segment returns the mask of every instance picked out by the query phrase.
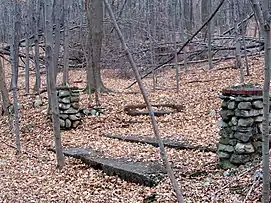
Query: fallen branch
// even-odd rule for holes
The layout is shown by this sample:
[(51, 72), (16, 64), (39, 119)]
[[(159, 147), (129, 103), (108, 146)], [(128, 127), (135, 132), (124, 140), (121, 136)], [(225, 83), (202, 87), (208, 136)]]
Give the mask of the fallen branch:
[[(38, 157), (29, 152), (25, 151), (21, 151), (21, 153), (26, 155), (30, 157), (30, 158), (34, 157), (32, 158), (38, 158)], [(0, 142), (11, 148), (17, 150), (17, 147), (14, 146), (7, 143), (3, 141)]]
[(256, 185), (257, 184), (258, 184), (260, 179), (258, 178), (257, 180), (253, 181), (253, 183), (248, 192), (243, 202), (243, 203), (247, 203), (246, 202), (248, 198), (251, 194), (253, 190)]
[(235, 175), (235, 178), (234, 178), (229, 182), (221, 188), (215, 192), (213, 194), (212, 200), (214, 201), (216, 197), (217, 194), (222, 191), (230, 185), (238, 179), (236, 178), (239, 178), (243, 176), (252, 170), (256, 168), (260, 167), (261, 164), (257, 164), (257, 165), (245, 170), (245, 171), (236, 177)]
[[(196, 145), (197, 146), (190, 145), (192, 144), (185, 143), (178, 141), (166, 139), (162, 139), (163, 142), (165, 147), (181, 150), (197, 150), (205, 152), (211, 152), (216, 153), (216, 149), (208, 146)], [(124, 136), (120, 135), (104, 134), (103, 136), (109, 138), (116, 139), (128, 142), (136, 143), (147, 144), (157, 147), (158, 147), (158, 143), (156, 139), (152, 137), (142, 136), (128, 135)]]
[[(167, 104), (153, 104), (150, 106), (158, 108), (160, 107), (165, 108), (170, 108), (174, 110), (158, 110), (154, 111), (154, 115), (157, 116), (161, 116), (177, 112), (179, 112), (184, 109), (183, 105)], [(124, 111), (127, 115), (134, 116), (145, 115), (149, 115), (149, 111), (139, 111), (135, 109), (142, 109), (147, 108), (147, 105), (145, 104), (140, 104), (138, 105), (128, 105), (124, 107)]]
[[(223, 4), (225, 0), (221, 0), (218, 6), (217, 7), (211, 15), (201, 27), (186, 41), (178, 51), (177, 54), (178, 56), (184, 48), (185, 47), (189, 44), (196, 35), (210, 22), (218, 11)], [(154, 68), (150, 71), (144, 75), (139, 78), (142, 79), (149, 75), (154, 71), (160, 68), (166, 64), (167, 64), (172, 61), (175, 57), (175, 54), (172, 54), (172, 55), (168, 60)], [(131, 87), (138, 82), (136, 81), (125, 88), (127, 89)]]

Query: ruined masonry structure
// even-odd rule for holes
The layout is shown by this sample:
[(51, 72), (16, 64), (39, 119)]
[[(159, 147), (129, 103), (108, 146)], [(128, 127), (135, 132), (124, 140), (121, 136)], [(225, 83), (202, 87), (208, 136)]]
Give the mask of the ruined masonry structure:
[(72, 128), (76, 128), (81, 122), (81, 116), (79, 112), (79, 106), (80, 108), (79, 101), (79, 92), (78, 88), (74, 87), (61, 87), (57, 88), (57, 93), (59, 105), (60, 121), (60, 125), (61, 129), (63, 129), (68, 130)]
[(257, 88), (237, 89), (229, 88), (231, 89), (224, 89), (219, 97), (223, 100), (222, 102), (220, 114), (221, 118), (219, 124), (221, 128), (219, 133), (220, 137), (218, 146), (217, 151), (219, 158), (219, 163), (221, 168), (232, 168), (250, 161), (256, 156), (261, 154), (262, 128), (263, 105), (262, 94), (262, 89)]

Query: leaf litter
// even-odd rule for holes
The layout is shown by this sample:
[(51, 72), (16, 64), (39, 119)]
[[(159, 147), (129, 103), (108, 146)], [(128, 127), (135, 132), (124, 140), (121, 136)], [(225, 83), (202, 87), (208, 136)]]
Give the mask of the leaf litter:
[[(114, 176), (108, 176), (101, 171), (93, 169), (72, 158), (66, 158), (66, 166), (60, 171), (55, 168), (55, 154), (47, 150), (53, 145), (53, 135), (50, 121), (47, 116), (47, 105), (37, 108), (33, 108), (33, 95), (26, 96), (24, 92), (24, 72), (20, 69), (19, 86), (19, 98), (22, 105), (20, 112), (21, 119), (20, 124), (21, 128), (27, 125), (32, 124), (30, 130), (22, 130), (21, 137), (22, 150), (28, 153), (15, 155), (15, 150), (7, 145), (14, 145), (15, 141), (9, 130), (7, 117), (0, 117), (1, 126), (0, 151), (0, 201), (5, 202), (100, 202), (113, 203), (117, 202), (132, 203), (143, 202), (145, 198), (154, 197), (157, 202), (176, 202), (176, 198), (171, 188), (169, 179), (167, 177), (157, 186), (153, 188), (145, 187), (123, 181)], [(218, 113), (221, 102), (217, 95), (224, 88), (239, 82), (238, 70), (231, 68), (232, 61), (226, 61), (218, 66), (216, 70), (205, 70), (195, 66), (191, 66), (189, 71), (180, 75), (181, 84), (179, 94), (174, 90), (152, 90), (152, 78), (148, 78), (143, 81), (147, 87), (150, 101), (155, 104), (166, 104), (170, 103), (184, 105), (184, 110), (168, 115), (157, 117), (159, 130), (163, 138), (177, 140), (196, 145), (203, 145), (215, 147), (219, 138), (218, 134), (219, 128), (217, 124), (219, 119)], [(63, 147), (89, 147), (103, 152), (105, 156), (117, 158), (132, 158), (139, 161), (149, 161), (160, 160), (158, 148), (144, 144), (131, 143), (104, 137), (103, 134), (153, 136), (152, 127), (148, 116), (128, 116), (123, 110), (125, 105), (134, 104), (143, 104), (144, 102), (137, 85), (127, 90), (125, 88), (132, 80), (118, 78), (114, 71), (103, 70), (103, 80), (106, 86), (117, 91), (109, 94), (100, 94), (101, 103), (105, 110), (104, 114), (84, 118), (82, 125), (74, 130), (61, 132)], [(250, 191), (253, 181), (254, 173), (260, 167), (256, 167), (249, 171), (252, 166), (241, 166), (237, 169), (225, 171), (217, 168), (218, 158), (215, 153), (192, 150), (167, 149), (168, 156), (176, 177), (181, 187), (186, 202), (241, 202), (246, 198), (246, 202), (260, 202), (261, 187), (259, 183)], [(246, 82), (263, 84), (263, 61), (252, 57), (248, 60), (251, 66), (251, 76), (246, 76)], [(168, 69), (158, 80), (160, 86), (172, 88), (175, 84), (174, 69)], [(73, 81), (85, 81), (85, 72), (81, 70), (70, 70), (70, 82), (73, 86)], [(80, 97), (80, 106), (88, 107), (87, 95), (83, 93)], [(8, 68), (6, 72), (8, 83), (12, 74)], [(76, 83), (77, 87), (84, 88), (86, 83)], [(42, 87), (45, 88), (45, 75), (42, 75)], [(61, 83), (62, 73), (58, 73), (58, 84)], [(35, 77), (31, 75), (31, 85), (34, 85)], [(46, 101), (46, 92), (41, 97)], [(245, 175), (241, 175), (245, 170)], [(246, 197), (248, 191), (250, 195)]]

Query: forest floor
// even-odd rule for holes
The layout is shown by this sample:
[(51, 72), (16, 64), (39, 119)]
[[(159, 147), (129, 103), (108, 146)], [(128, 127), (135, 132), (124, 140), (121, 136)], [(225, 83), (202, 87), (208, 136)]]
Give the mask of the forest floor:
[[(15, 145), (15, 140), (9, 130), (7, 118), (2, 116), (0, 120), (0, 202), (87, 202), (114, 203), (118, 202), (131, 203), (143, 202), (144, 198), (155, 193), (157, 202), (177, 202), (167, 177), (156, 187), (150, 188), (127, 182), (113, 176), (107, 176), (102, 171), (93, 169), (73, 158), (66, 158), (66, 165), (61, 171), (56, 168), (55, 154), (47, 149), (53, 145), (53, 134), (51, 124), (47, 117), (47, 105), (37, 108), (33, 108), (34, 95), (25, 95), (24, 86), (24, 72), (20, 70), (19, 86), (20, 102), (22, 106), (20, 114), (21, 118), (21, 140), (22, 150), (27, 153), (20, 155), (15, 155), (15, 150), (7, 145)], [(198, 64), (190, 67), (189, 71), (180, 75), (181, 82), (179, 94), (174, 90), (152, 90), (152, 77), (143, 80), (148, 90), (150, 102), (157, 104), (165, 104), (170, 103), (184, 105), (184, 111), (156, 118), (162, 137), (179, 140), (190, 143), (216, 147), (219, 138), (218, 134), (219, 128), (217, 124), (219, 119), (218, 113), (221, 102), (217, 95), (223, 88), (239, 83), (239, 74), (238, 70), (231, 68), (234, 61), (228, 61), (218, 64), (213, 70), (209, 70), (206, 64)], [(116, 72), (108, 70), (103, 70), (103, 79), (105, 86), (118, 91), (114, 93), (101, 94), (100, 99), (105, 111), (101, 116), (91, 116), (84, 119), (82, 125), (75, 130), (62, 131), (62, 139), (64, 148), (71, 147), (89, 147), (101, 151), (107, 156), (116, 158), (121, 157), (147, 161), (160, 160), (159, 151), (156, 147), (144, 144), (130, 143), (104, 137), (103, 134), (109, 134), (153, 136), (149, 116), (140, 116), (134, 117), (126, 115), (123, 109), (126, 104), (143, 104), (143, 99), (136, 85), (129, 89), (125, 89), (133, 80), (119, 78)], [(250, 188), (253, 184), (253, 174), (260, 168), (255, 165), (245, 165), (233, 170), (222, 170), (218, 168), (218, 158), (216, 154), (211, 152), (202, 152), (195, 150), (178, 150), (166, 148), (167, 153), (178, 182), (181, 187), (186, 202), (219, 202), (243, 202), (249, 192), (246, 202), (260, 202), (261, 182), (249, 193)], [(251, 57), (249, 61), (251, 76), (246, 76), (245, 81), (254, 83), (263, 84), (263, 58)], [(175, 77), (173, 69), (168, 69), (161, 73), (158, 82), (160, 87), (175, 87)], [(85, 87), (85, 83), (73, 83), (80, 81), (85, 81), (85, 72), (81, 70), (70, 70), (70, 77), (71, 83), (80, 87)], [(87, 106), (87, 95), (81, 94), (81, 106)], [(10, 70), (6, 69), (7, 83), (8, 85), (11, 77)], [(42, 86), (45, 87), (45, 75), (42, 75), (43, 79)], [(34, 82), (34, 73), (31, 81), (32, 87)], [(58, 81), (61, 81), (61, 72), (58, 77)]]

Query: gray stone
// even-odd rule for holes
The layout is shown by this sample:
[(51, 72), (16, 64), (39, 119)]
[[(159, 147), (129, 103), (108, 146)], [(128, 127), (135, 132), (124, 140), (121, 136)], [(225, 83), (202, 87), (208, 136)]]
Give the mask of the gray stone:
[(256, 142), (255, 142), (254, 146), (256, 151), (258, 154), (262, 154), (262, 141), (258, 141)]
[(225, 169), (227, 169), (236, 168), (237, 166), (233, 164), (228, 160), (230, 159), (220, 159), (219, 164), (220, 168)]
[(91, 115), (90, 112), (90, 110), (88, 109), (83, 109), (82, 112), (83, 115), (87, 116)]
[[(225, 122), (221, 121), (221, 124), (219, 121), (219, 125), (222, 125), (219, 127), (227, 127), (228, 126)], [(96, 115), (97, 111), (95, 109), (91, 109), (90, 112), (91, 115)]]
[(252, 108), (249, 112), (249, 114), (251, 117), (260, 116), (258, 115), (263, 115), (263, 109), (257, 109), (259, 110), (253, 109)]
[(263, 110), (261, 109), (256, 110), (258, 109), (252, 109), (248, 111), (249, 110), (244, 110), (236, 109), (235, 112), (235, 116), (240, 117), (245, 117), (243, 118), (252, 117), (258, 116), (263, 114)]
[(72, 124), (73, 129), (74, 128), (79, 127), (77, 126), (81, 123), (80, 122), (78, 119), (76, 122), (75, 120)]
[(258, 123), (257, 130), (261, 135), (263, 132), (263, 127), (261, 122), (259, 125)]
[(245, 155), (237, 154), (232, 154), (231, 159), (230, 157), (230, 162), (234, 164), (244, 164), (249, 161), (250, 161), (250, 155), (244, 154)]
[(249, 154), (255, 152), (255, 150), (252, 144), (250, 143), (245, 143), (247, 144), (241, 143), (237, 143), (235, 147), (235, 149), (236, 153), (241, 154)]
[(234, 146), (237, 144), (237, 139), (230, 139), (229, 141), (229, 145)]
[(71, 106), (72, 105), (68, 104), (59, 103), (59, 109), (64, 110), (66, 110), (70, 108)]
[(69, 104), (71, 103), (70, 97), (65, 97), (61, 99), (59, 99), (59, 101), (60, 103)]
[(219, 135), (222, 137), (228, 137), (232, 134), (234, 133), (232, 132), (231, 128), (227, 127), (226, 128), (222, 128), (219, 132)]
[(71, 102), (79, 102), (79, 96), (72, 96), (71, 98)]
[(248, 110), (244, 110), (236, 109), (235, 112), (235, 116), (238, 117), (242, 117), (247, 118), (245, 117), (250, 117), (249, 111)]
[(232, 131), (245, 132), (245, 133), (248, 132), (252, 132), (252, 127), (246, 127), (238, 126), (235, 126), (231, 127)]
[(254, 121), (254, 122), (261, 123), (263, 121), (263, 117), (261, 116), (257, 116)]
[(228, 104), (228, 109), (230, 109), (231, 110), (236, 108), (236, 102), (234, 101), (230, 101)]
[[(218, 122), (218, 126), (222, 128), (228, 127), (228, 124), (222, 120), (221, 120), (219, 121)], [(91, 115), (96, 115), (96, 110), (91, 109), (93, 110), (90, 111)]]
[(79, 97), (80, 93), (79, 91), (72, 91), (71, 96)]
[(65, 114), (77, 114), (78, 112), (79, 111), (75, 109), (71, 107), (72, 108), (67, 109), (69, 110), (64, 111)]
[(222, 110), (223, 109), (227, 109), (228, 105), (228, 101), (224, 100), (223, 101), (221, 105)]
[(234, 126), (238, 124), (238, 121), (236, 117), (232, 117), (231, 122)]
[(251, 109), (251, 105), (252, 107), (251, 102), (240, 102), (238, 105), (238, 109), (243, 110), (247, 110)]
[(75, 121), (81, 119), (75, 115), (70, 115), (68, 116), (71, 121)]
[(61, 98), (70, 96), (70, 92), (66, 90), (60, 90), (58, 94), (59, 97)]
[(218, 151), (218, 157), (222, 159), (229, 158), (230, 156), (230, 154), (226, 152), (220, 151)]
[(218, 151), (230, 152), (230, 153), (234, 151), (234, 147), (229, 145), (227, 145), (219, 144), (218, 149)]
[(64, 120), (68, 118), (68, 115), (64, 114), (60, 114), (59, 117)]
[(254, 96), (244, 97), (238, 96), (237, 98), (236, 96), (236, 101), (243, 102), (241, 101), (246, 101), (261, 100), (262, 98), (262, 96)]
[(252, 126), (254, 122), (253, 118), (240, 118), (238, 121), (238, 126), (244, 127), (248, 127)]
[(59, 119), (60, 123), (60, 127), (63, 128), (65, 127), (65, 121), (61, 119)]
[(252, 103), (252, 105), (253, 107), (257, 109), (263, 109), (263, 102), (259, 100), (255, 101)]
[(231, 98), (231, 97), (227, 95), (223, 95), (219, 94), (218, 97), (224, 101), (232, 99)]
[(65, 121), (65, 127), (69, 129), (70, 127), (71, 129), (72, 124), (71, 120), (67, 119)]
[(41, 98), (39, 95), (35, 100), (33, 106), (36, 108), (40, 107), (40, 105), (41, 107), (43, 103)]
[(73, 103), (71, 104), (74, 109), (79, 109), (80, 107), (79, 103)]
[(234, 138), (238, 139), (240, 141), (244, 142), (248, 142), (252, 136), (252, 132), (245, 132), (247, 133), (239, 132), (235, 132), (234, 134)]
[[(262, 134), (256, 133), (254, 134), (253, 135), (253, 140), (256, 141), (260, 141), (261, 143), (262, 139)], [(271, 140), (271, 139), (270, 138), (270, 140)]]
[(229, 144), (230, 138), (228, 137), (220, 137), (219, 142), (220, 144), (227, 145)]

